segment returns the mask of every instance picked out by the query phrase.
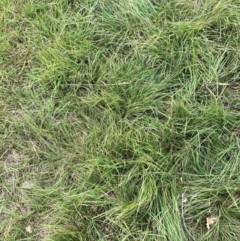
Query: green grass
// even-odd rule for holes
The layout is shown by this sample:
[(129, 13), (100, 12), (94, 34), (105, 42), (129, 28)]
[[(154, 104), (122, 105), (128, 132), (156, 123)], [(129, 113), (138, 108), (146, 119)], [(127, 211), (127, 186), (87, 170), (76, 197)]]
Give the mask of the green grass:
[[(236, 0), (131, 0), (127, 1), (105, 0), (37, 0), (1, 0), (0, 5), (0, 150), (1, 157), (0, 174), (0, 240), (13, 241), (31, 241), (35, 240), (54, 241), (91, 241), (150, 240), (173, 241), (198, 240), (225, 241), (240, 240), (240, 88), (240, 3)], [(205, 220), (210, 217), (217, 217), (216, 222), (207, 229)]]

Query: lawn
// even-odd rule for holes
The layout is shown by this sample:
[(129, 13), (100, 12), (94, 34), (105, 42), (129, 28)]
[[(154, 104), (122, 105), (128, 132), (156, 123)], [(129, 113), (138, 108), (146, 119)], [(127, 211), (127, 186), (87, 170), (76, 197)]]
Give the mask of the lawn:
[(162, 241), (240, 241), (240, 34), (240, 0), (38, 0), (0, 0), (0, 167), (0, 239), (6, 241)]

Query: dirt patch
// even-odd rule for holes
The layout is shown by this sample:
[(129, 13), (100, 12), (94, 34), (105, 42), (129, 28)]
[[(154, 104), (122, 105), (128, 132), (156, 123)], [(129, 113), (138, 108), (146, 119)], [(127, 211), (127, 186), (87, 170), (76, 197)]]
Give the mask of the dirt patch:
[(21, 160), (21, 156), (14, 148), (4, 159), (3, 157), (3, 161), (6, 163), (19, 163)]

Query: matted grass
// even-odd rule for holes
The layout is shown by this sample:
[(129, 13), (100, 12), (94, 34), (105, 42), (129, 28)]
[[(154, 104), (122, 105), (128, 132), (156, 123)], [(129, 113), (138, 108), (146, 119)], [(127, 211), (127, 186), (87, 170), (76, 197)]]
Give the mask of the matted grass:
[[(240, 240), (240, 104), (240, 3), (236, 0), (130, 0), (126, 1), (104, 0), (40, 0), (1, 0), (0, 5), (0, 144), (1, 161), (0, 170), (0, 225), (1, 241), (30, 240), (58, 241), (93, 240), (117, 241), (122, 240), (161, 240), (165, 241), (198, 240), (225, 241)], [(207, 230), (206, 219), (216, 217), (216, 221)]]

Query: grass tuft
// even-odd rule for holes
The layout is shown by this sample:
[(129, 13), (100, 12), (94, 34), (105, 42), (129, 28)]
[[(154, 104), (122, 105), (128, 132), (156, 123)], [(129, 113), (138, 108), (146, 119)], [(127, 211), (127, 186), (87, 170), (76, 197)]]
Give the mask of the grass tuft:
[[(239, 102), (240, 18), (238, 1), (230, 0), (199, 1), (195, 0), (173, 0), (169, 1), (141, 0), (120, 1), (98, 0), (69, 1), (65, 0), (37, 1), (30, 0), (12, 1), (1, 0), (0, 5), (0, 79), (0, 152), (1, 156), (0, 175), (0, 233), (3, 240), (35, 240), (58, 241), (95, 240), (202, 240), (240, 240), (240, 196), (239, 183), (240, 125)], [(217, 218), (207, 230), (206, 219)]]

